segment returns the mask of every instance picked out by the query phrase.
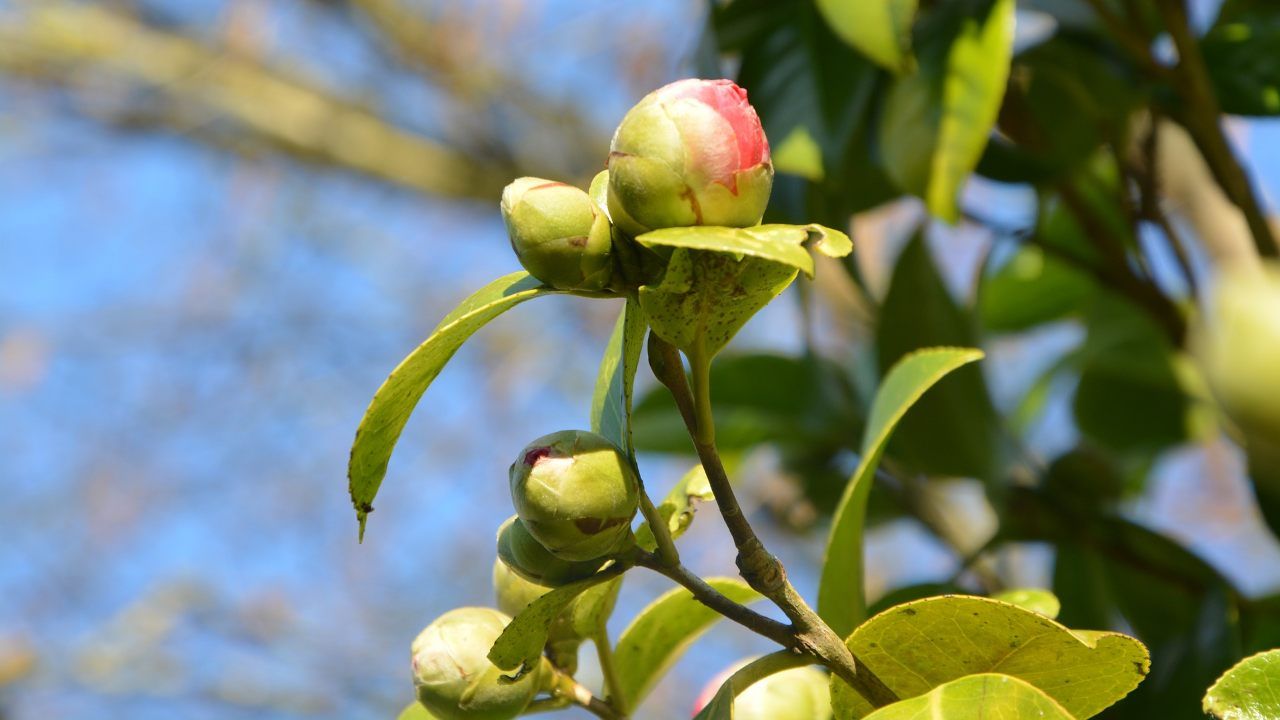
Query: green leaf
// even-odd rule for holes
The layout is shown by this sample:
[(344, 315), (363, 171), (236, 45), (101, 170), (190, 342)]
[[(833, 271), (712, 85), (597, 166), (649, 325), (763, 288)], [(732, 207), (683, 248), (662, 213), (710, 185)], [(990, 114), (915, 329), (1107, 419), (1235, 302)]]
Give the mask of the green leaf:
[(746, 228), (710, 226), (674, 227), (655, 230), (636, 237), (637, 241), (649, 248), (667, 247), (705, 250), (731, 254), (737, 257), (748, 256), (782, 263), (801, 271), (811, 278), (814, 273), (814, 264), (808, 250), (815, 250), (830, 257), (843, 257), (852, 252), (852, 243), (845, 233), (817, 224), (801, 225), (769, 224)]
[(1020, 332), (1041, 324), (1064, 318), (1076, 313), (1096, 291), (1096, 285), (1088, 274), (1034, 246), (1025, 246), (1018, 249), (1004, 265), (983, 277), (979, 294), (978, 311), (983, 330), (994, 333)]
[(827, 543), (818, 596), (818, 613), (841, 636), (847, 635), (865, 616), (863, 539), (867, 502), (875, 471), (889, 438), (900, 420), (922, 395), (942, 378), (959, 367), (980, 360), (984, 355), (980, 350), (961, 348), (938, 348), (918, 351), (905, 357), (889, 372), (876, 395), (862, 441), (861, 459), (848, 484), (837, 508)]
[[(1147, 650), (1138, 640), (1114, 632), (1074, 632), (1038, 613), (992, 599), (966, 596), (944, 596), (907, 603), (887, 610), (862, 624), (846, 641), (851, 651), (901, 698), (914, 698), (953, 680), (980, 673), (999, 673), (1025, 680), (1058, 702), (1073, 718), (1090, 718), (1132, 691), (1144, 678), (1150, 666)], [(838, 719), (864, 718), (873, 708), (843, 681), (832, 678), (833, 704)]]
[(435, 716), (419, 703), (415, 702), (404, 708), (398, 716), (397, 720), (436, 720)]
[[(715, 499), (703, 466), (699, 464), (686, 473), (672, 489), (657, 508), (660, 515), (667, 520), (668, 529), (673, 539), (683, 534), (692, 523), (697, 503)], [(646, 521), (636, 532), (636, 543), (650, 552), (657, 550), (657, 546), (652, 531)]]
[[(887, 452), (907, 470), (927, 475), (992, 479), (996, 474), (999, 422), (981, 370), (977, 366), (960, 369), (920, 401), (920, 407), (905, 417)], [(876, 329), (876, 349), (879, 368), (884, 374), (904, 355), (921, 348), (941, 346), (972, 347), (979, 343), (971, 313), (956, 304), (939, 274), (924, 239), (918, 235), (907, 244), (898, 259), (880, 311)]]
[(542, 655), (553, 621), (581, 595), (590, 589), (619, 577), (626, 570), (616, 564), (590, 577), (559, 587), (537, 599), (516, 616), (506, 627), (494, 643), (488, 654), (489, 660), (500, 669), (514, 671), (516, 677), (534, 669)]
[[(851, 384), (837, 363), (814, 356), (793, 357), (768, 353), (726, 353), (711, 366), (711, 385), (715, 390), (713, 399), (717, 445), (722, 453), (740, 452), (764, 443), (810, 448), (821, 446), (841, 447), (853, 445), (853, 438), (848, 437), (850, 427), (860, 428), (861, 420), (854, 416), (857, 404)], [(694, 449), (679, 411), (666, 388), (656, 387), (636, 402), (632, 418), (636, 446), (641, 450), (692, 455)], [(759, 378), (769, 378), (769, 383), (761, 383)]]
[(1048, 590), (1033, 588), (1024, 588), (1008, 590), (994, 595), (993, 599), (1012, 604), (1027, 610), (1033, 611), (1052, 619), (1056, 618), (1061, 608), (1061, 604), (1056, 596)]
[[(615, 651), (615, 666), (624, 707), (635, 708), (666, 669), (680, 657), (689, 646), (722, 616), (700, 603), (685, 588), (677, 588), (660, 597), (638, 614), (619, 639)], [(740, 580), (729, 578), (708, 578), (707, 583), (735, 602), (745, 603), (757, 600), (761, 597)]]
[(351, 451), (348, 471), (350, 495), (356, 510), (362, 539), (368, 514), (373, 510), (372, 502), (385, 475), (390, 457), (409, 416), (426, 390), (460, 346), (480, 328), (514, 306), (532, 298), (557, 292), (544, 286), (521, 270), (495, 280), (466, 299), (443, 319), (427, 339), (401, 362), (377, 391), (359, 425)]
[(881, 148), (890, 175), (903, 190), (922, 197), (933, 214), (951, 223), (959, 219), (957, 196), (966, 178), (976, 167), (997, 118), (1009, 73), (1012, 52), (1015, 0), (994, 0), (986, 13), (961, 14), (974, 3), (951, 3), (939, 8), (935, 26), (942, 37), (933, 37), (930, 42), (942, 44), (950, 36), (948, 52), (922, 55), (920, 71), (898, 79), (885, 100), (880, 129)]
[(990, 718), (1056, 720), (1074, 720), (1073, 716), (1054, 700), (1034, 686), (1016, 677), (994, 673), (982, 673), (967, 676), (936, 687), (928, 693), (884, 707), (867, 716), (867, 720), (922, 720), (926, 718), (944, 718), (948, 720), (986, 720)]
[(690, 356), (701, 355), (709, 359), (719, 352), (752, 316), (786, 288), (796, 278), (797, 270), (791, 265), (747, 255), (739, 259), (728, 253), (676, 247), (673, 251), (666, 271), (658, 285), (641, 286), (639, 299), (654, 333)]
[(1257, 654), (1243, 660), (1224, 673), (1206, 692), (1203, 702), (1203, 711), (1221, 720), (1272, 720), (1280, 716), (1280, 648)]
[(601, 362), (593, 396), (591, 412), (591, 430), (610, 440), (629, 455), (634, 455), (631, 427), (632, 398), (635, 375), (638, 367), (647, 324), (643, 311), (637, 302), (628, 299), (618, 319)]
[(1280, 44), (1280, 10), (1272, 0), (1229, 0), (1224, 2), (1215, 24), (1201, 40), (1201, 47), (1211, 80), (1224, 112), (1242, 115), (1280, 115), (1280, 59), (1275, 50)]
[(868, 57), (892, 72), (904, 71), (909, 65), (910, 30), (917, 6), (917, 0), (818, 0), (817, 4), (827, 22), (839, 37)]

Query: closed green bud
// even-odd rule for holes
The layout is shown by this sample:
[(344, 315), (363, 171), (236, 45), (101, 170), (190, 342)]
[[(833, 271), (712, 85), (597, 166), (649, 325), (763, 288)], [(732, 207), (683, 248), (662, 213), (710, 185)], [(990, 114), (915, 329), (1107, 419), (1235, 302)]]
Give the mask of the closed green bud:
[(512, 247), (524, 268), (534, 277), (549, 286), (562, 290), (596, 292), (606, 291), (613, 277), (611, 226), (608, 218), (583, 190), (567, 184), (523, 176), (504, 188), (500, 205)]
[(638, 481), (625, 456), (603, 436), (583, 431), (562, 431), (539, 438), (522, 450), (510, 471), (510, 486), (513, 502), (523, 525), (538, 542), (555, 556), (566, 560), (585, 561), (606, 557), (618, 552), (634, 541), (630, 525), (638, 506)]
[(1204, 315), (1194, 332), (1193, 345), (1211, 389), (1227, 414), (1252, 441), (1264, 442), (1280, 450), (1280, 264), (1268, 263), (1261, 272), (1240, 270), (1225, 273), (1219, 278)]
[(671, 83), (647, 95), (626, 114), (613, 136), (608, 163), (609, 177), (608, 207), (613, 223), (631, 236), (666, 227), (701, 225), (748, 227), (759, 224), (770, 196), (773, 174), (768, 144), (757, 114), (747, 101), (746, 92), (729, 80), (688, 79)]
[[(733, 704), (733, 716), (735, 720), (830, 720), (833, 716), (831, 705), (828, 675), (814, 667), (801, 667), (783, 671), (769, 676), (753, 684), (737, 696)], [(736, 668), (730, 668), (711, 682), (704, 690), (696, 704), (695, 714), (712, 699), (723, 682), (727, 680)]]
[(546, 669), (542, 666), (515, 681), (503, 679), (504, 673), (487, 659), (489, 651), (511, 618), (490, 608), (466, 607), (453, 610), (439, 617), (424, 629), (412, 643), (412, 669), (419, 702), (442, 720), (509, 720), (520, 715), (543, 685)]
[(554, 587), (590, 576), (603, 564), (603, 558), (597, 558), (586, 561), (572, 561), (563, 559), (552, 554), (531, 534), (518, 516), (512, 516), (499, 528), (497, 539), (499, 559), (514, 573), (526, 580), (539, 586)]

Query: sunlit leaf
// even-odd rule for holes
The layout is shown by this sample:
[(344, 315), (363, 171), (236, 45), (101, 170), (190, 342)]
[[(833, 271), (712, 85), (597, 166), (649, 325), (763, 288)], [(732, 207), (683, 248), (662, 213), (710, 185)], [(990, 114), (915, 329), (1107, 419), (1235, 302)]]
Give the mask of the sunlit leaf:
[(852, 252), (852, 244), (848, 236), (843, 232), (817, 224), (801, 225), (770, 224), (746, 228), (711, 226), (674, 227), (655, 230), (637, 237), (637, 241), (649, 248), (665, 247), (706, 250), (764, 259), (786, 264), (813, 277), (814, 265), (808, 250), (817, 251), (829, 257), (842, 257)]
[[(1031, 684), (1058, 702), (1073, 717), (1081, 720), (1093, 716), (1131, 692), (1147, 674), (1150, 663), (1146, 648), (1134, 638), (1110, 632), (1075, 632), (1038, 613), (989, 598), (962, 596), (944, 596), (907, 603), (890, 609), (863, 623), (846, 641), (851, 651), (901, 698), (913, 698), (959, 678), (980, 673), (997, 673), (1014, 676)], [(838, 720), (867, 717), (873, 708), (844, 682), (833, 677), (832, 698)]]
[(419, 703), (415, 702), (404, 708), (396, 720), (436, 720), (436, 717), (432, 714), (423, 706)]
[[(699, 464), (686, 473), (657, 507), (659, 514), (667, 520), (668, 529), (673, 539), (677, 538), (685, 532), (692, 522), (698, 503), (713, 500), (714, 496), (704, 468)], [(650, 551), (656, 550), (657, 546), (652, 531), (646, 521), (636, 530), (636, 541), (638, 545)]]
[(1280, 716), (1280, 648), (1254, 655), (1241, 661), (1226, 672), (1208, 690), (1203, 699), (1203, 711), (1221, 720), (1273, 720)]
[(1012, 604), (1027, 610), (1033, 611), (1052, 619), (1056, 618), (1061, 608), (1058, 598), (1051, 591), (1035, 588), (1025, 588), (1008, 590), (994, 595), (993, 599)]
[(605, 437), (629, 454), (634, 454), (631, 427), (631, 412), (633, 388), (647, 326), (643, 311), (637, 302), (628, 299), (619, 317), (602, 358), (594, 391), (591, 410), (591, 430)]
[[(615, 651), (615, 663), (624, 707), (636, 707), (670, 665), (675, 662), (696, 639), (722, 616), (701, 604), (685, 588), (677, 588), (663, 595), (638, 614), (619, 639)], [(729, 578), (708, 578), (706, 582), (733, 601), (743, 603), (756, 601), (760, 596), (740, 580)]]
[(936, 687), (928, 693), (884, 707), (867, 716), (867, 720), (922, 720), (929, 718), (952, 720), (988, 720), (994, 718), (1013, 720), (1076, 720), (1061, 705), (1036, 687), (1018, 678), (1003, 674), (982, 673), (967, 676)]
[(905, 69), (909, 58), (910, 30), (917, 4), (917, 0), (818, 0), (817, 4), (827, 22), (839, 37), (871, 59), (891, 71), (897, 72)]
[(897, 424), (911, 407), (928, 389), (953, 370), (983, 358), (982, 351), (966, 348), (936, 348), (917, 351), (903, 358), (888, 374), (877, 392), (862, 441), (861, 459), (839, 503), (828, 539), (818, 595), (819, 614), (842, 636), (847, 635), (865, 616), (863, 540), (867, 502), (875, 471), (887, 443)]
[(458, 349), (477, 330), (512, 307), (532, 298), (557, 292), (542, 285), (522, 270), (500, 278), (471, 295), (444, 318), (425, 341), (402, 361), (376, 392), (358, 428), (351, 451), (348, 471), (350, 495), (356, 510), (362, 539), (368, 513), (373, 510), (372, 502), (385, 475), (392, 452), (410, 415), (426, 390)]

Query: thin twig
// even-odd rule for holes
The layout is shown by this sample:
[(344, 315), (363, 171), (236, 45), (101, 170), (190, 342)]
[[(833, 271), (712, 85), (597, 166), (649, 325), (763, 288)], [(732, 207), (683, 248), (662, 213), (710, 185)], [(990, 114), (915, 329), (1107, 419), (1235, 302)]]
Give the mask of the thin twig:
[(621, 714), (625, 715), (629, 713), (629, 709), (625, 705), (620, 683), (614, 660), (613, 649), (609, 638), (606, 624), (602, 620), (598, 631), (592, 639), (592, 643), (595, 647), (604, 683), (606, 701), (615, 707)]

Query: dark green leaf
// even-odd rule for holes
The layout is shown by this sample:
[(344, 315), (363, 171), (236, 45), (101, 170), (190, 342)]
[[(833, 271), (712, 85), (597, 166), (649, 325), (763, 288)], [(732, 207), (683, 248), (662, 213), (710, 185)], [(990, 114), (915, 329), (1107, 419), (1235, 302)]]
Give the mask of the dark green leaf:
[[(995, 474), (998, 421), (979, 367), (958, 370), (920, 401), (918, 409), (905, 416), (889, 450), (893, 457), (914, 471), (932, 475), (990, 478)], [(936, 346), (972, 347), (978, 344), (972, 318), (954, 302), (939, 275), (922, 237), (916, 237), (906, 246), (898, 260), (879, 316), (876, 337), (880, 371), (887, 372), (900, 358), (917, 349)]]
[(1218, 98), (1225, 113), (1243, 115), (1280, 115), (1280, 55), (1275, 51), (1280, 45), (1280, 8), (1272, 0), (1229, 0), (1224, 2), (1217, 21), (1201, 41), (1201, 50)]
[(411, 413), (426, 390), (460, 346), (477, 330), (507, 310), (524, 301), (555, 292), (521, 271), (500, 278), (471, 295), (443, 319), (427, 339), (399, 364), (375, 394), (358, 428), (351, 452), (348, 471), (350, 496), (357, 512), (362, 538), (366, 519), (383, 478), (394, 447)]

